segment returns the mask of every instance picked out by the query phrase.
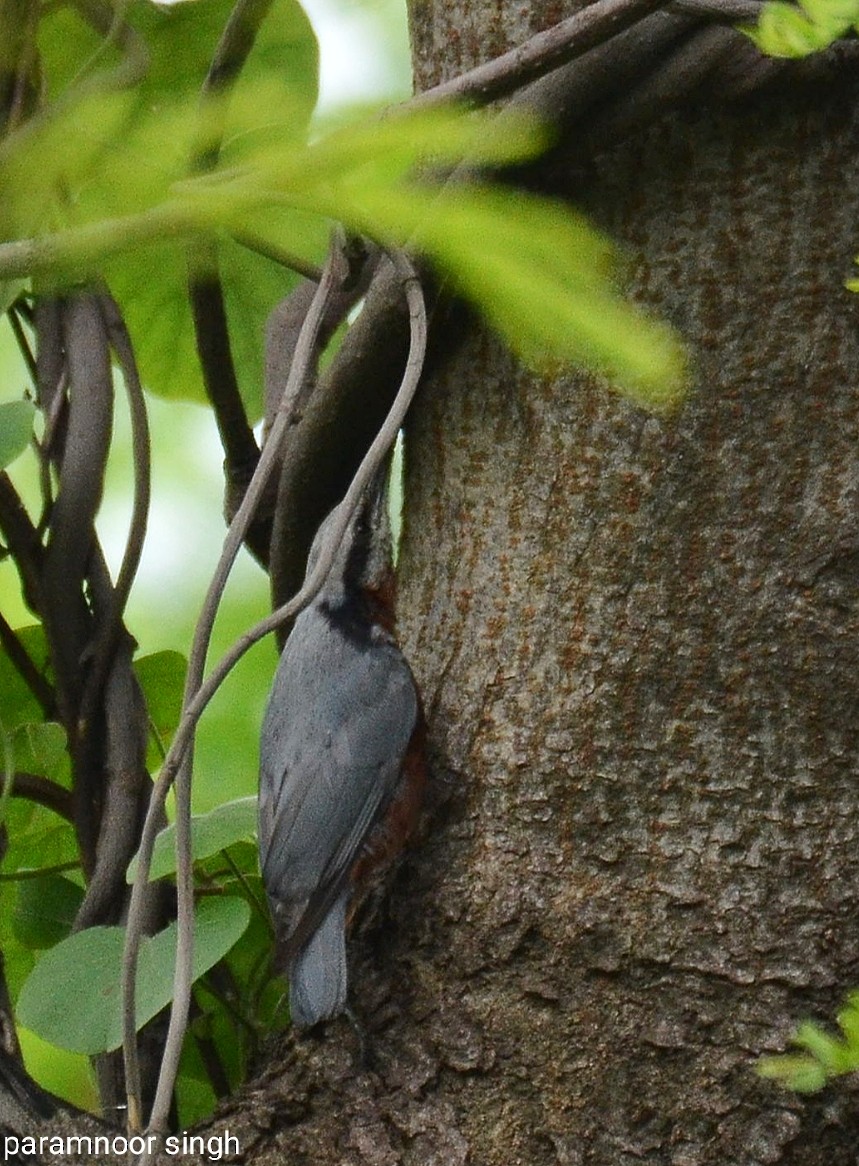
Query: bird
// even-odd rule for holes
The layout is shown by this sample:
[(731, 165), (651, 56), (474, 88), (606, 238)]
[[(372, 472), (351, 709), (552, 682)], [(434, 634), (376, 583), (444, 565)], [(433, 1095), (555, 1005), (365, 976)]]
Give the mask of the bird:
[[(387, 868), (406, 843), (419, 817), (425, 778), (422, 711), (418, 686), (394, 635), (394, 574), (386, 523), (378, 521), (386, 502), (384, 488), (371, 489), (347, 527), (321, 591), (297, 618), (281, 654), (263, 720), (260, 753), (259, 838), (261, 870), (275, 929), (275, 969), (287, 975), (291, 1019), (297, 1030), (308, 1029), (347, 1010), (346, 934), (352, 909), (374, 873)], [(332, 537), (337, 508), (320, 525), (309, 552), (307, 578)]]

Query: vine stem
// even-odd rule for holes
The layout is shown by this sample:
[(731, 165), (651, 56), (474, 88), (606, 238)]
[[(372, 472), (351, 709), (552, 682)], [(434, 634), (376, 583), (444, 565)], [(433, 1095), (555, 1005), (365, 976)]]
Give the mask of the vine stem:
[[(202, 712), (234, 666), (254, 644), (298, 614), (320, 590), (334, 560), (340, 542), (362, 496), (390, 450), (417, 389), (426, 350), (427, 320), (423, 291), (411, 261), (401, 252), (389, 256), (403, 284), (410, 315), (410, 347), (402, 382), (387, 417), (361, 463), (342, 502), (337, 506), (329, 542), (296, 596), (241, 636), (206, 678), (202, 679), (208, 632), (231, 565), (242, 542), (245, 524), (250, 521), (290, 418), (289, 405), (312, 360), (316, 331), (330, 290), (325, 274), (337, 265), (329, 262), (302, 331), (283, 401), (248, 492), (233, 521), (200, 618), (189, 670), (184, 712), (153, 792), (141, 839), (137, 873), (130, 906), (123, 962), (123, 1028), (130, 1129), (143, 1128), (134, 1004), (143, 892), (148, 877), (159, 814), (174, 779), (176, 784), (177, 853), (182, 869), (177, 870), (177, 886), (180, 902), (174, 1000), (156, 1096), (148, 1125), (153, 1134), (165, 1129), (186, 1025), (192, 975), (193, 892), (190, 857), (190, 762), (196, 726)], [(148, 1153), (140, 1159), (140, 1166), (151, 1161)]]

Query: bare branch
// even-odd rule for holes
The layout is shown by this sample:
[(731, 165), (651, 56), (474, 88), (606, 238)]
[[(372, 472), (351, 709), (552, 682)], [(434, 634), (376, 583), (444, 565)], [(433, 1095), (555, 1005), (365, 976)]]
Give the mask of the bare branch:
[(661, 6), (661, 0), (597, 0), (594, 3), (500, 56), (452, 79), (423, 92), (406, 104), (408, 108), (421, 108), (456, 99), (484, 104), (510, 94), (532, 81), (581, 55), (632, 25)]
[(32, 522), (6, 471), (0, 471), (0, 531), (16, 565), (27, 605), (33, 611), (41, 614), (42, 605), (41, 586), (41, 575), (43, 552), (38, 532)]
[(18, 348), (26, 365), (33, 384), (35, 385), (37, 378), (35, 358), (22, 324), (17, 306), (13, 304), (9, 309), (7, 313)]
[(322, 268), (311, 263), (303, 257), (278, 247), (269, 241), (247, 231), (232, 231), (231, 236), (236, 243), (282, 266), (287, 268), (316, 283), (320, 280)]
[[(259, 449), (248, 419), (238, 383), (232, 352), (216, 242), (201, 242), (191, 249), (189, 257), (189, 294), (197, 348), (206, 392), (213, 409), (225, 458), (226, 491), (228, 500), (249, 481), (259, 460)], [(252, 48), (261, 24), (274, 0), (237, 0), (215, 52), (202, 88), (201, 103), (209, 105), (211, 96), (226, 92), (239, 75)], [(191, 163), (192, 173), (199, 173), (215, 167), (220, 153), (223, 124), (212, 134), (211, 120), (206, 121), (206, 137), (197, 143)], [(249, 524), (246, 539), (250, 550), (263, 565), (267, 564), (271, 530), (269, 521), (263, 520)]]

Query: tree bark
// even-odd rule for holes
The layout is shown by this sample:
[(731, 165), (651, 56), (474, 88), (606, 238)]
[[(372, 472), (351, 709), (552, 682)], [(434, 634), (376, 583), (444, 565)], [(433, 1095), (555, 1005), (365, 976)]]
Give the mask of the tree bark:
[[(440, 1068), (432, 1092), (475, 1161), (583, 1164), (854, 1163), (859, 1121), (848, 1087), (810, 1099), (794, 1098), (755, 1078), (756, 1056), (781, 1048), (798, 1018), (829, 1015), (859, 978), (855, 654), (859, 592), (856, 302), (843, 288), (856, 247), (856, 69), (837, 57), (836, 80), (781, 87), (727, 111), (712, 94), (596, 159), (583, 202), (625, 244), (631, 293), (673, 321), (693, 346), (696, 388), (678, 417), (650, 418), (579, 376), (543, 382), (518, 368), (491, 337), (472, 326), (424, 395), (409, 434), (408, 519), (400, 610), (429, 711), (437, 780), (449, 783), (448, 814), (419, 859), (430, 889), (401, 943), (420, 953), (419, 1002)], [(499, 32), (497, 10), (419, 5), (418, 75), (425, 84), (471, 63), (471, 54), (520, 36), (521, 5)], [(446, 1050), (459, 1041), (467, 1052), (446, 1062)]]

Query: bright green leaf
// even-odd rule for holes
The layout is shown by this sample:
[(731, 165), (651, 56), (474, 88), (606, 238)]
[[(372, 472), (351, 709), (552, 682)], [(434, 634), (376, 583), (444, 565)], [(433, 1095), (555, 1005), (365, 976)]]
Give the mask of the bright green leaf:
[[(18, 1001), (18, 1020), (49, 1042), (70, 1050), (90, 1055), (119, 1047), (122, 1040), (120, 992), (120, 971), (125, 929), (118, 927), (97, 927), (72, 935), (44, 954), (22, 988)], [(243, 934), (249, 919), (249, 908), (243, 900), (230, 897), (212, 897), (199, 904), (195, 917), (193, 976), (195, 980), (222, 958)], [(144, 940), (141, 946), (136, 999), (136, 1020), (139, 1029), (169, 1003), (172, 995), (176, 929), (175, 923), (153, 937)]]
[(806, 1093), (817, 1092), (826, 1085), (826, 1074), (819, 1062), (810, 1056), (790, 1055), (762, 1057), (757, 1066), (757, 1071), (760, 1076), (773, 1081), (797, 1092)]
[[(245, 797), (223, 804), (206, 814), (194, 816), (191, 821), (192, 839), (192, 854), (195, 861), (207, 858), (237, 842), (254, 836), (257, 828), (257, 797)], [(154, 846), (150, 875), (151, 881), (174, 873), (176, 869), (175, 846), (175, 827), (172, 823), (159, 833)], [(129, 866), (128, 881), (133, 882), (136, 874), (137, 862), (136, 857)]]
[(16, 768), (42, 775), (67, 788), (71, 786), (71, 770), (65, 730), (59, 723), (42, 721), (19, 726), (12, 735)]
[(33, 405), (28, 401), (21, 400), (0, 404), (0, 469), (6, 468), (27, 448), (32, 432), (35, 410)]
[(2, 863), (2, 875), (9, 876), (21, 872), (29, 872), (76, 863), (79, 859), (77, 844), (72, 825), (47, 808), (24, 799), (13, 798), (4, 805), (4, 819), (8, 835), (8, 847)]
[(763, 6), (757, 26), (744, 26), (742, 29), (764, 53), (775, 57), (798, 58), (823, 50), (844, 34), (859, 21), (859, 0), (800, 0), (801, 7), (779, 0), (772, 0)]
[(844, 1071), (844, 1059), (845, 1047), (844, 1042), (832, 1036), (816, 1025), (810, 1022), (804, 1022), (799, 1026), (792, 1042), (815, 1057), (827, 1074), (836, 1074)]

